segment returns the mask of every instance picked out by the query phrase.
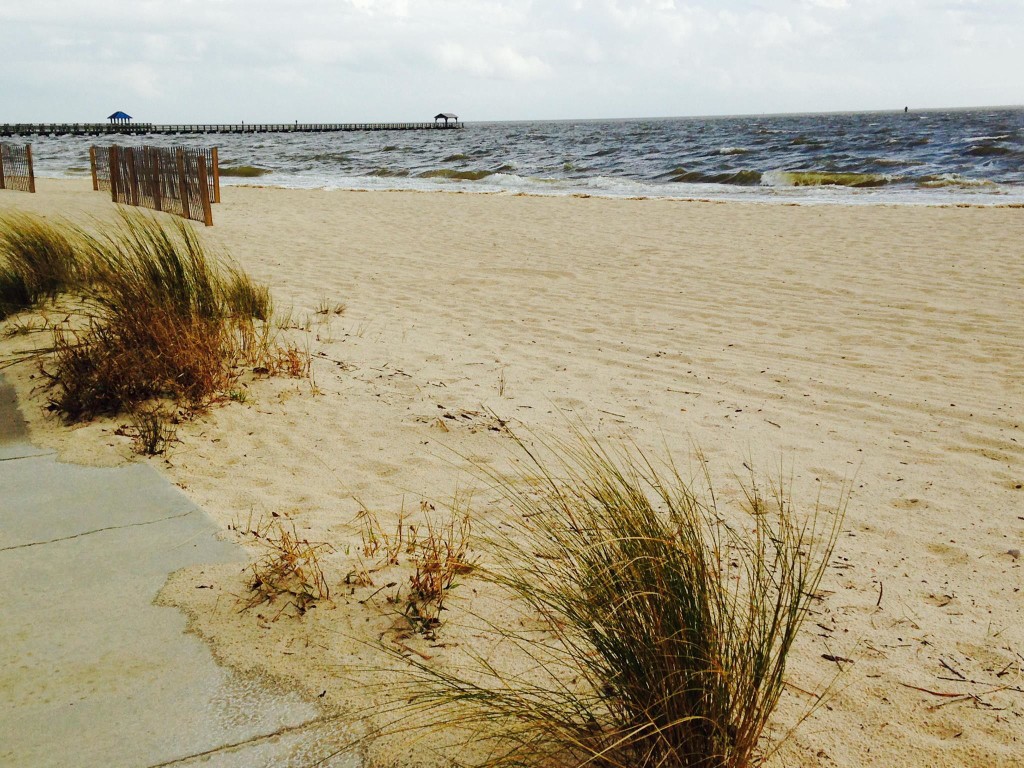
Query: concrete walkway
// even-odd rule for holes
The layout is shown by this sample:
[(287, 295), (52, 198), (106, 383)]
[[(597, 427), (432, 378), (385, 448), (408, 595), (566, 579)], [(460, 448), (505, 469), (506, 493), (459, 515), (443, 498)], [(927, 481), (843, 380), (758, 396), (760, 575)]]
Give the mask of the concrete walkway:
[(349, 754), (318, 764), (344, 737), (341, 724), (323, 715), (316, 705), (262, 680), (241, 677), (217, 665), (206, 645), (185, 631), (185, 617), (176, 609), (152, 605), (169, 574), (188, 565), (238, 560), (244, 556), (235, 546), (216, 540), (216, 528), (205, 514), (148, 465), (135, 464), (109, 470), (65, 464), (29, 443), (11, 388), (0, 380), (0, 764), (6, 768), (208, 766), (215, 768), (270, 768), (313, 765), (358, 766), (358, 760)]

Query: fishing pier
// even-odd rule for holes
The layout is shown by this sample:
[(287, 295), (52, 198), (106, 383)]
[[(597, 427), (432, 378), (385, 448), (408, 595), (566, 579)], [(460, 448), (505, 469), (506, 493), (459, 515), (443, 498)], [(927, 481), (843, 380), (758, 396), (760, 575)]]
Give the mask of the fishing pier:
[(38, 123), (0, 124), (0, 136), (84, 136), (125, 135), (134, 136), (159, 135), (246, 134), (275, 133), (313, 133), (375, 131), (446, 130), (464, 129), (464, 122), (435, 120), (433, 122), (382, 123), (266, 123), (214, 124), (95, 123)]

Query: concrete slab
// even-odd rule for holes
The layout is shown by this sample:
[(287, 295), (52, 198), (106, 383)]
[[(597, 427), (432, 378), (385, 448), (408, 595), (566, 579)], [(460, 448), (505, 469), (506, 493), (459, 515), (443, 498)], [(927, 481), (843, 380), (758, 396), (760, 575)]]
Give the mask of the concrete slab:
[[(171, 572), (190, 565), (241, 560), (239, 548), (216, 539), (217, 529), (205, 514), (151, 468), (142, 464), (113, 469), (65, 465), (51, 455), (34, 454), (0, 379), (0, 443), (12, 456), (0, 462), (0, 673), (0, 764), (9, 768), (202, 765), (220, 767), (309, 765), (330, 754), (346, 735), (342, 724), (325, 717), (316, 705), (263, 679), (244, 678), (217, 665), (206, 645), (186, 632), (185, 617), (177, 610), (152, 603)], [(332, 766), (357, 766), (358, 758), (345, 754), (321, 764)]]

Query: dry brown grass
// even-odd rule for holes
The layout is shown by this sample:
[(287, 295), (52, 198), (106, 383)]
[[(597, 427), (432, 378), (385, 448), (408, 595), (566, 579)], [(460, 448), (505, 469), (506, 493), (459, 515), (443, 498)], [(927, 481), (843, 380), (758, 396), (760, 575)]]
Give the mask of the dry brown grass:
[(474, 567), (468, 555), (471, 537), (471, 517), (457, 505), (445, 520), (438, 522), (428, 515), (423, 526), (423, 535), (417, 538), (412, 553), (412, 561), (415, 569), (409, 580), (409, 592), (405, 610), (405, 615), (416, 630), (422, 632), (432, 632), (440, 626), (442, 612), (447, 594), (455, 585), (455, 580), (458, 576), (470, 573)]
[(375, 563), (375, 567), (398, 565), (400, 554), (404, 551), (409, 552), (416, 544), (414, 528), (406, 532), (406, 516), (404, 508), (399, 512), (394, 534), (385, 531), (376, 514), (363, 505), (356, 518), (361, 527), (360, 534), (361, 542), (360, 553), (362, 557)]
[(193, 317), (186, 320), (164, 307), (140, 305), (136, 310), (119, 317), (103, 316), (92, 318), (84, 330), (59, 328), (55, 331), (53, 358), (42, 370), (50, 381), (50, 403), (70, 420), (86, 420), (99, 415), (110, 415), (133, 410), (146, 401), (157, 398), (169, 398), (196, 410), (204, 408), (237, 377), (235, 349), (229, 331), (215, 319)]
[(311, 354), (296, 343), (279, 343), (268, 288), (251, 281), (243, 271), (212, 256), (190, 224), (178, 219), (169, 220), (138, 212), (124, 212), (116, 225), (102, 224), (94, 236), (68, 224), (52, 224), (38, 217), (20, 216), (0, 219), (0, 300), (4, 314), (71, 287), (82, 288), (82, 303), (54, 330), (52, 356), (42, 369), (50, 384), (50, 405), (72, 421), (138, 410), (151, 401), (170, 399), (192, 413), (228, 396), (238, 378), (248, 370), (257, 374), (311, 377)]
[(114, 433), (130, 437), (133, 443), (133, 449), (140, 454), (153, 456), (167, 453), (171, 444), (177, 440), (176, 422), (177, 418), (174, 412), (163, 403), (150, 403), (140, 407), (130, 415), (130, 422), (118, 428)]
[(304, 615), (316, 602), (330, 597), (330, 591), (320, 563), (320, 556), (335, 551), (329, 544), (322, 542), (311, 543), (297, 534), (294, 522), (273, 517), (242, 532), (252, 538), (265, 550), (264, 554), (250, 566), (252, 577), (248, 587), (251, 593), (242, 610), (247, 610), (265, 603), (270, 604), (283, 599), (278, 616), (290, 606), (299, 616)]
[(404, 606), (402, 613), (413, 631), (429, 635), (440, 627), (447, 595), (456, 585), (456, 577), (470, 572), (474, 567), (469, 552), (471, 537), (471, 524), (469, 516), (462, 508), (456, 508), (440, 520), (430, 502), (422, 501), (420, 507), (422, 523), (411, 523), (404, 507), (400, 510), (393, 531), (386, 530), (375, 513), (364, 506), (356, 518), (360, 528), (360, 543), (357, 566), (347, 576), (346, 583), (358, 587), (375, 587), (375, 576), (384, 574), (385, 586), (374, 591), (373, 596), (386, 589), (396, 588), (384, 596), (389, 605)]

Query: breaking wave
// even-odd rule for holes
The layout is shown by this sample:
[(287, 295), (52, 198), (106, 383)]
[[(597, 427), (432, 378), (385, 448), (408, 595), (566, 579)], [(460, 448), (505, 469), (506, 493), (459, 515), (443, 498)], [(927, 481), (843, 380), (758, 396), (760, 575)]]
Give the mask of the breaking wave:
[(249, 165), (229, 166), (219, 165), (219, 176), (224, 177), (253, 178), (263, 176), (272, 172), (268, 169)]
[(673, 183), (692, 183), (697, 184), (704, 183), (749, 186), (759, 185), (762, 181), (762, 173), (754, 170), (742, 170), (715, 172), (686, 171), (682, 169), (678, 169), (668, 180)]
[(463, 170), (449, 169), (448, 168), (427, 170), (417, 174), (418, 178), (427, 179), (447, 179), (467, 181), (478, 181), (496, 173), (498, 171), (486, 170)]
[(918, 179), (917, 184), (919, 187), (929, 189), (952, 188), (963, 188), (968, 189), (975, 188), (996, 187), (995, 183), (986, 179), (968, 178), (955, 174), (943, 174), (941, 175), (925, 176)]
[(765, 174), (765, 181), (774, 186), (810, 187), (825, 186), (836, 186), (854, 188), (874, 188), (889, 185), (893, 180), (888, 176), (883, 174), (836, 172), (802, 171), (776, 171)]
[(1014, 152), (1011, 148), (997, 144), (981, 144), (972, 147), (966, 151), (968, 155), (983, 157), (989, 156), (1008, 155)]

